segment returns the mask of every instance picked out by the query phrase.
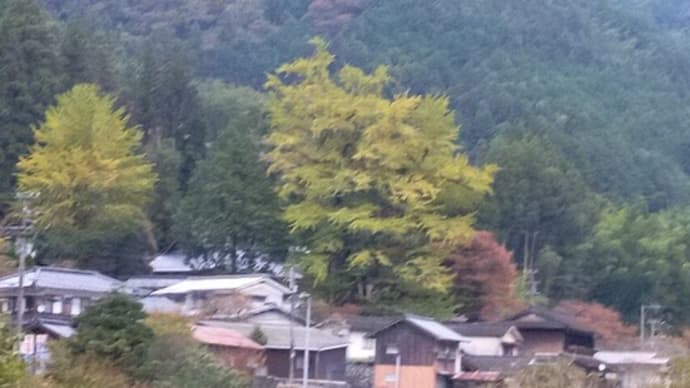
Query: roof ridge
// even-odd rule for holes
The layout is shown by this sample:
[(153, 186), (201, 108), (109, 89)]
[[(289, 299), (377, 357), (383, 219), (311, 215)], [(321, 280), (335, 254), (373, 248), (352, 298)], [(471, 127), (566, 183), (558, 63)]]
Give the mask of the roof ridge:
[(205, 275), (189, 276), (184, 280), (198, 280), (210, 279), (233, 278), (239, 278), (260, 277), (273, 278), (269, 274), (261, 273), (251, 273), (247, 274), (235, 274), (213, 275)]

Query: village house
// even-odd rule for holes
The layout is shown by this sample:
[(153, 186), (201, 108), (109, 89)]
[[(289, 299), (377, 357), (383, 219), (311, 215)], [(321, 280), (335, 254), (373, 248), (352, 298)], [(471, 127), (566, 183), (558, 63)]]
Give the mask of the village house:
[(256, 374), (265, 374), (265, 366), (264, 347), (238, 332), (232, 329), (208, 326), (195, 326), (192, 330), (192, 334), (193, 338), (206, 346), (214, 355), (219, 361), (228, 367), (241, 372), (248, 376), (252, 376)]
[(444, 324), (462, 336), (464, 340), (460, 346), (463, 353), (465, 354), (485, 356), (517, 356), (523, 344), (524, 340), (519, 330), (510, 322), (477, 322), (471, 323), (445, 322)]
[(248, 323), (259, 325), (270, 324), (275, 325), (291, 325), (306, 326), (306, 321), (304, 317), (299, 315), (297, 311), (290, 313), (289, 309), (280, 307), (272, 304), (265, 304), (265, 305), (253, 308), (250, 310), (241, 312), (230, 316), (216, 315), (210, 318), (216, 319)]
[(579, 353), (593, 355), (595, 346), (595, 337), (592, 329), (578, 322), (574, 317), (540, 307), (531, 307), (524, 311), (511, 317), (504, 322), (516, 327), (523, 339), (520, 349), (522, 352), (531, 354), (542, 353), (558, 354), (563, 353)]
[(196, 314), (209, 307), (212, 301), (240, 295), (246, 299), (246, 306), (237, 306), (237, 308), (243, 307), (247, 309), (256, 308), (268, 304), (288, 308), (288, 296), (292, 293), (290, 289), (266, 274), (248, 274), (246, 275), (234, 275), (190, 277), (153, 292), (145, 299), (154, 298), (150, 300), (141, 300), (146, 305), (159, 305), (164, 304), (160, 297), (165, 298), (179, 306), (179, 312), (186, 314)]
[(435, 320), (429, 318), (411, 315), (406, 315), (387, 326), (371, 334), (376, 341), (376, 346), (374, 366), (374, 388), (403, 388), (434, 387), (443, 388), (452, 386), (452, 378), (461, 371), (461, 356), (460, 345), (463, 339), (459, 334)]
[(347, 338), (348, 342), (347, 355), (347, 362), (353, 364), (370, 364), (374, 361), (376, 350), (376, 339), (368, 335), (383, 328), (400, 319), (401, 315), (393, 316), (341, 315), (336, 314), (321, 322), (316, 326), (324, 330), (328, 330), (335, 335)]
[[(94, 271), (90, 271), (51, 267), (35, 267), (26, 271), (23, 278), (24, 300), (25, 311), (22, 323), (26, 331), (47, 334), (54, 338), (71, 336), (73, 334), (72, 323), (73, 318), (79, 315), (87, 307), (99, 299), (113, 292), (123, 290), (123, 283)], [(19, 276), (17, 273), (0, 278), (0, 312), (5, 313), (10, 313), (16, 322), (18, 309)]]
[(133, 276), (125, 281), (125, 287), (129, 293), (138, 297), (145, 297), (156, 291), (173, 285), (187, 279), (189, 276), (181, 275), (159, 275), (153, 274), (149, 275)]
[[(315, 328), (308, 328), (304, 326), (279, 324), (261, 324), (242, 322), (231, 322), (223, 320), (208, 320), (197, 323), (198, 325), (232, 330), (241, 334), (246, 337), (250, 337), (253, 331), (257, 328), (266, 336), (266, 342), (263, 346), (264, 350), (266, 373), (270, 376), (281, 378), (288, 378), (290, 374), (289, 365), (291, 342), (295, 351), (295, 358), (293, 376), (302, 376), (305, 358), (305, 349), (309, 349), (309, 379), (317, 380), (344, 381), (345, 377), (347, 341), (326, 331)], [(309, 340), (307, 346), (307, 331), (309, 331)]]

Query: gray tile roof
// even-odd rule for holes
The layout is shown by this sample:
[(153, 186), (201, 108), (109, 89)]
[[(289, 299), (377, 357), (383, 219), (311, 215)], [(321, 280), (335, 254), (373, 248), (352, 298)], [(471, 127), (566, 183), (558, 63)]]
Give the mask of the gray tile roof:
[(370, 333), (385, 327), (401, 319), (401, 316), (396, 316), (392, 315), (386, 316), (375, 316), (355, 315), (344, 317), (344, 319), (352, 331)]
[[(290, 349), (290, 330), (289, 325), (279, 324), (261, 324), (260, 328), (266, 336), (268, 341), (264, 347), (267, 349)], [(345, 337), (340, 337), (333, 335), (326, 331), (317, 329), (312, 327), (310, 329), (310, 351), (320, 351), (339, 348), (346, 348), (349, 340)], [(250, 336), (256, 325), (251, 323), (230, 322), (209, 320), (207, 321), (199, 322), (199, 325), (211, 326), (232, 329), (246, 336)], [(305, 347), (305, 337), (307, 328), (300, 326), (294, 326), (293, 329), (295, 350), (303, 350)]]
[[(107, 293), (119, 290), (123, 287), (123, 283), (117, 280), (93, 271), (51, 267), (35, 267), (26, 271), (24, 277), (24, 287), (44, 288), (91, 292), (96, 293)], [(19, 275), (17, 273), (0, 278), (0, 290), (17, 289), (19, 284)]]
[[(577, 321), (576, 317), (554, 309), (549, 309), (542, 307), (532, 306), (526, 310), (506, 320), (519, 329), (548, 329), (577, 331), (584, 334), (593, 335), (593, 329)], [(525, 318), (531, 315), (539, 316), (542, 320), (529, 320)]]
[(503, 337), (513, 324), (509, 322), (481, 322), (467, 323), (445, 322), (445, 325), (461, 335), (467, 337)]
[(140, 295), (148, 295), (150, 292), (170, 286), (183, 280), (187, 279), (187, 276), (176, 276), (172, 275), (168, 276), (164, 275), (150, 275), (148, 276), (138, 276), (132, 277), (125, 281), (125, 286), (130, 290)]

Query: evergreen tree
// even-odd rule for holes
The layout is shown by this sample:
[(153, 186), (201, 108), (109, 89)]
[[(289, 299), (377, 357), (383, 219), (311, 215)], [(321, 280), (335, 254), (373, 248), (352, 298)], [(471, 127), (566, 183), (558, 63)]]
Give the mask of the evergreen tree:
[(115, 87), (115, 77), (113, 68), (115, 59), (112, 53), (113, 48), (103, 34), (81, 21), (69, 21), (62, 29), (61, 34), (60, 55), (63, 63), (64, 85), (68, 89), (79, 83), (93, 83), (97, 84), (106, 91), (112, 91)]
[(33, 141), (31, 126), (40, 122), (47, 107), (62, 85), (60, 61), (57, 50), (57, 31), (52, 21), (42, 8), (38, 0), (6, 0), (0, 13), (0, 216), (7, 202), (12, 199), (15, 185), (15, 165), (20, 157), (26, 153)]
[(492, 142), (485, 160), (501, 166), (494, 183), (494, 193), (481, 209), (480, 218), (485, 227), (496, 231), (500, 239), (515, 253), (516, 257), (526, 270), (534, 269), (536, 257), (543, 246), (550, 245), (560, 251), (566, 246), (576, 244), (587, 234), (596, 215), (595, 203), (592, 196), (579, 173), (567, 162), (553, 145), (535, 135), (501, 136)]
[(175, 244), (174, 221), (174, 216), (178, 208), (181, 195), (178, 177), (181, 161), (181, 156), (175, 148), (172, 139), (159, 139), (148, 142), (146, 149), (147, 158), (153, 163), (155, 173), (159, 178), (154, 188), (154, 199), (150, 205), (148, 213), (154, 229), (155, 244), (159, 250), (166, 251)]
[(114, 109), (114, 99), (101, 94), (97, 86), (83, 84), (58, 97), (58, 104), (47, 111), (45, 122), (34, 131), (38, 143), (32, 146), (30, 154), (19, 162), (19, 186), (21, 190), (39, 194), (30, 201), (36, 227), (47, 243), (51, 254), (84, 262), (104, 255), (103, 249), (143, 230), (148, 222), (144, 209), (150, 200), (155, 177), (151, 165), (137, 151), (141, 137), (140, 130), (127, 126), (127, 117), (123, 109)]
[(182, 192), (186, 191), (187, 184), (196, 162), (204, 156), (206, 139), (204, 122), (201, 117), (201, 105), (197, 91), (193, 84), (191, 62), (181, 54), (182, 48), (170, 42), (169, 38), (156, 36), (146, 43), (137, 76), (131, 78), (130, 97), (134, 121), (145, 129), (144, 144), (162, 139), (172, 139), (181, 159), (178, 178)]
[(136, 376), (144, 365), (147, 355), (147, 351), (154, 337), (153, 331), (142, 322), (146, 316), (141, 304), (125, 295), (119, 294), (114, 294), (103, 299), (86, 309), (84, 313), (76, 319), (76, 333), (67, 343), (72, 355), (92, 355), (113, 362), (131, 375)]
[(228, 128), (212, 146), (208, 158), (200, 162), (190, 181), (190, 188), (178, 208), (176, 219), (178, 242), (183, 249), (193, 255), (202, 255), (215, 266), (234, 273), (238, 271), (238, 261), (241, 257), (251, 262), (262, 254), (282, 256), (286, 248), (287, 229), (280, 219), (280, 207), (271, 181), (266, 174), (265, 164), (260, 160), (258, 137), (247, 128), (242, 129)]
[[(314, 55), (282, 66), (268, 79), (267, 88), (271, 91), (270, 110), (273, 131), (267, 139), (273, 149), (267, 155), (271, 172), (280, 175), (279, 195), (289, 203), (284, 216), (294, 232), (304, 238), (307, 248), (300, 258), (300, 265), (319, 283), (336, 280), (339, 270), (356, 274), (361, 297), (370, 298), (383, 280), (414, 284), (428, 290), (446, 291), (452, 277), (442, 265), (448, 250), (472, 237), (473, 209), (477, 199), (490, 191), (494, 167), (477, 168), (471, 165), (455, 144), (458, 133), (453, 114), (448, 109), (448, 100), (442, 97), (398, 95), (393, 99), (385, 98), (383, 90), (390, 80), (386, 69), (382, 67), (370, 74), (352, 66), (344, 66), (334, 78), (329, 71), (335, 57), (327, 51), (325, 42), (316, 39)], [(446, 202), (456, 202), (455, 211), (450, 213)], [(449, 197), (445, 194), (460, 192), (465, 195)]]

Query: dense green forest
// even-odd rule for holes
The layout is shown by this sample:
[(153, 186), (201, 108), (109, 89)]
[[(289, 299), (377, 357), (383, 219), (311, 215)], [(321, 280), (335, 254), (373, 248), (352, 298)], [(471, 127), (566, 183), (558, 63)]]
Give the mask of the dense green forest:
[[(78, 231), (80, 243), (65, 243), (61, 229), (38, 235), (39, 264), (72, 261), (120, 276), (141, 272), (146, 255), (176, 248), (217, 260), (219, 251), (235, 259), (240, 251), (252, 256), (267, 252), (277, 259), (306, 260), (298, 247), (324, 235), (304, 235), (295, 217), (281, 217), (281, 209), (296, 203), (293, 197), (277, 195), (285, 181), (266, 172), (272, 162), (265, 160), (266, 140), (277, 128), (275, 90), (264, 84), (280, 65), (312, 54), (311, 37), (322, 36), (334, 58), (331, 71), (350, 63), (366, 73), (344, 76), (350, 82), (372, 83), (379, 65), (386, 66), (389, 77), (377, 98), (394, 100), (401, 95), (448, 96), (447, 108), (455, 112), (459, 150), (475, 167), (497, 165), (490, 194), (479, 200), (474, 190), (458, 189), (443, 207), (452, 216), (472, 214), (473, 229), (489, 231), (510, 250), (522, 275), (516, 291), (523, 299), (555, 302), (566, 299), (594, 300), (619, 310), (627, 320), (635, 319), (640, 303), (657, 302), (664, 306), (668, 321), (680, 326), (690, 323), (690, 135), (690, 3), (678, 0), (513, 0), (190, 0), (125, 2), (116, 0), (1, 0), (0, 31), (0, 187), (5, 222), (13, 221), (12, 202), (17, 183), (15, 165), (34, 143), (32, 128), (41, 126), (46, 109), (57, 101), (55, 96), (81, 83), (95, 83), (128, 113), (128, 124), (142, 128), (141, 150), (158, 177), (142, 223), (120, 228), (104, 237), (88, 225)], [(382, 257), (377, 264), (355, 268), (335, 265), (315, 289), (331, 301), (390, 305), (442, 314), (480, 308), (466, 287), (454, 287), (450, 293), (396, 284)], [(373, 278), (379, 292), (368, 292)]]

